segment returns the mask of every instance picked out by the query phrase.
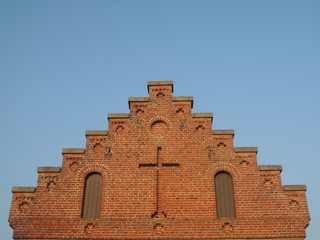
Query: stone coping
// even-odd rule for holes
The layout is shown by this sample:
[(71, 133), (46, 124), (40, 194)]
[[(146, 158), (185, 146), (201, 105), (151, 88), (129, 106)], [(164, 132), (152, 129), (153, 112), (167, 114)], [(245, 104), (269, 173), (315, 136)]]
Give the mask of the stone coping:
[(173, 96), (172, 99), (172, 101), (192, 101), (195, 99), (191, 96)]
[(213, 134), (216, 135), (234, 135), (234, 130), (213, 130)]
[(173, 81), (148, 81), (147, 83), (148, 93), (149, 91), (149, 87), (152, 86), (172, 86), (172, 93), (174, 89), (173, 88), (173, 83), (174, 85)]
[[(173, 96), (172, 99), (173, 102), (185, 101), (189, 101), (191, 102), (191, 106), (193, 107), (193, 103), (194, 99), (192, 96)], [(130, 97), (129, 96), (128, 101), (130, 105), (130, 102), (149, 102), (149, 97)]]
[(149, 97), (128, 97), (128, 101), (131, 102), (148, 102), (149, 101)]
[(194, 98), (191, 96), (179, 96), (175, 97), (172, 97), (172, 101), (174, 102), (185, 101), (189, 101), (191, 102), (191, 106), (193, 109), (193, 104)]
[(83, 148), (63, 148), (62, 150), (62, 154), (83, 154), (85, 153), (85, 149)]
[(37, 190), (36, 189), (35, 187), (12, 187), (12, 193), (33, 193)]
[(253, 152), (256, 153), (258, 152), (258, 148), (256, 147), (238, 147), (234, 148), (235, 152), (238, 153), (249, 153)]
[(125, 118), (129, 118), (130, 114), (128, 113), (109, 113), (108, 115), (108, 119), (114, 119)]
[(165, 81), (149, 81), (147, 82), (147, 86), (159, 86), (168, 85), (172, 85), (175, 83), (171, 80), (167, 80)]
[(194, 118), (213, 118), (213, 113), (191, 113), (191, 117)]
[[(296, 237), (292, 238), (291, 237), (289, 238), (269, 238), (266, 240), (305, 240), (305, 238), (300, 238), (302, 237), (294, 238)], [(15, 240), (39, 240), (39, 238), (35, 239), (36, 238), (27, 238), (29, 239), (22, 238), (24, 239), (20, 238), (15, 238)], [(41, 240), (61, 240), (61, 237), (60, 239), (54, 238), (41, 238)], [(235, 239), (235, 238), (231, 240), (248, 240), (248, 238), (237, 238)], [(262, 240), (262, 238), (250, 238), (250, 240)], [(210, 238), (202, 238), (202, 240), (211, 240), (212, 238), (208, 239)], [(221, 240), (226, 240), (226, 238), (225, 238)]]
[(38, 167), (37, 170), (38, 173), (59, 173), (61, 172), (61, 168), (59, 167)]
[(283, 170), (282, 165), (262, 165), (258, 166), (258, 169), (261, 171), (279, 171), (281, 172)]
[(87, 130), (85, 133), (86, 136), (106, 136), (108, 135), (108, 131), (106, 130)]
[(307, 191), (307, 189), (306, 185), (284, 185), (283, 188), (284, 191)]

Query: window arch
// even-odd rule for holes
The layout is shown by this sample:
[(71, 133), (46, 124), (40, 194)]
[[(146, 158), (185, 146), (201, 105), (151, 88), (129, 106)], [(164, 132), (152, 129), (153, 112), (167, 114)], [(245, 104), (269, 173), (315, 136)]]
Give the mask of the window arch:
[(86, 178), (85, 183), (84, 194), (82, 212), (82, 218), (99, 218), (100, 216), (101, 207), (102, 189), (102, 177), (100, 173), (94, 172), (93, 173), (89, 173)]
[(216, 174), (214, 178), (215, 184), (216, 201), (217, 209), (217, 217), (220, 218), (232, 218), (236, 217), (234, 198), (234, 194), (233, 187), (232, 177), (228, 172), (224, 171), (221, 171)]

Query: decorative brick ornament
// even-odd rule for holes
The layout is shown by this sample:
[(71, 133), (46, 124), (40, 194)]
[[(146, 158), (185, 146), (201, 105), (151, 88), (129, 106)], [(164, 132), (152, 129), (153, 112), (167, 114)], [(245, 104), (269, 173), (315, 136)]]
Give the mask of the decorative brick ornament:
[(47, 185), (47, 189), (50, 193), (51, 192), (55, 189), (56, 185), (57, 184), (53, 181), (49, 181)]
[(85, 233), (88, 234), (92, 234), (94, 232), (95, 228), (94, 224), (92, 223), (88, 223), (84, 228)]
[(157, 138), (162, 138), (166, 136), (171, 130), (171, 122), (167, 119), (163, 117), (155, 117), (148, 122), (148, 129), (151, 135)]
[(164, 230), (164, 226), (160, 223), (156, 223), (153, 227), (153, 231), (157, 234), (161, 234)]
[(30, 204), (27, 202), (22, 202), (19, 206), (20, 213), (21, 212), (28, 212), (30, 209)]
[(224, 223), (222, 226), (222, 230), (227, 233), (228, 233), (232, 232), (233, 228), (232, 224), (231, 224), (228, 222)]

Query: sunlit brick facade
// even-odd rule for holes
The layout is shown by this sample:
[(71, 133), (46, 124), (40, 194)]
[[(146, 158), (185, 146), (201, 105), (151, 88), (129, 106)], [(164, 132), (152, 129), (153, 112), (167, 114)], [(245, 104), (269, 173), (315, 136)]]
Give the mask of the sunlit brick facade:
[(12, 187), (13, 195), (9, 221), (14, 231), (14, 239), (239, 239), (272, 239), (301, 240), (305, 238), (305, 229), (310, 221), (305, 193), (306, 189), (305, 185), (282, 186), (280, 173), (283, 168), (279, 165), (257, 165), (257, 147), (234, 147), (233, 142), (234, 130), (212, 130), (213, 113), (192, 113), (193, 97), (173, 97), (173, 81), (161, 81), (147, 83), (149, 97), (129, 97), (130, 113), (108, 114), (109, 130), (86, 131), (86, 145), (84, 149), (63, 149), (62, 167), (39, 167), (37, 187)]

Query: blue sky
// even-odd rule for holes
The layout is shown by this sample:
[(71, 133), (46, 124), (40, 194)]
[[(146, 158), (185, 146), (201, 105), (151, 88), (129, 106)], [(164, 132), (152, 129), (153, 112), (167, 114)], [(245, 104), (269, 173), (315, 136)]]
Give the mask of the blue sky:
[(297, 184), (306, 184), (308, 188), (307, 195), (312, 222), (307, 231), (308, 240), (317, 239), (320, 235), (318, 224), (320, 220), (319, 157), (320, 113), (319, 109), (320, 97), (320, 1), (299, 1), (293, 0), (271, 1), (189, 1), (185, 0), (165, 1), (16, 1), (0, 0), (0, 74), (1, 88), (0, 101), (1, 113), (0, 124), (2, 136), (0, 140), (2, 172), (0, 179), (1, 184), (0, 225), (1, 239), (11, 239), (12, 232), (7, 222), (11, 198), (11, 186), (36, 186), (37, 166), (61, 166), (61, 148), (81, 148), (85, 146), (85, 130), (107, 130), (107, 113), (128, 113), (127, 97), (147, 96), (146, 81), (173, 80), (175, 85), (174, 96), (195, 96), (193, 112), (214, 112), (213, 129), (235, 129), (235, 145), (239, 147), (254, 146), (259, 147), (258, 164), (283, 164), (282, 180), (284, 185)]

